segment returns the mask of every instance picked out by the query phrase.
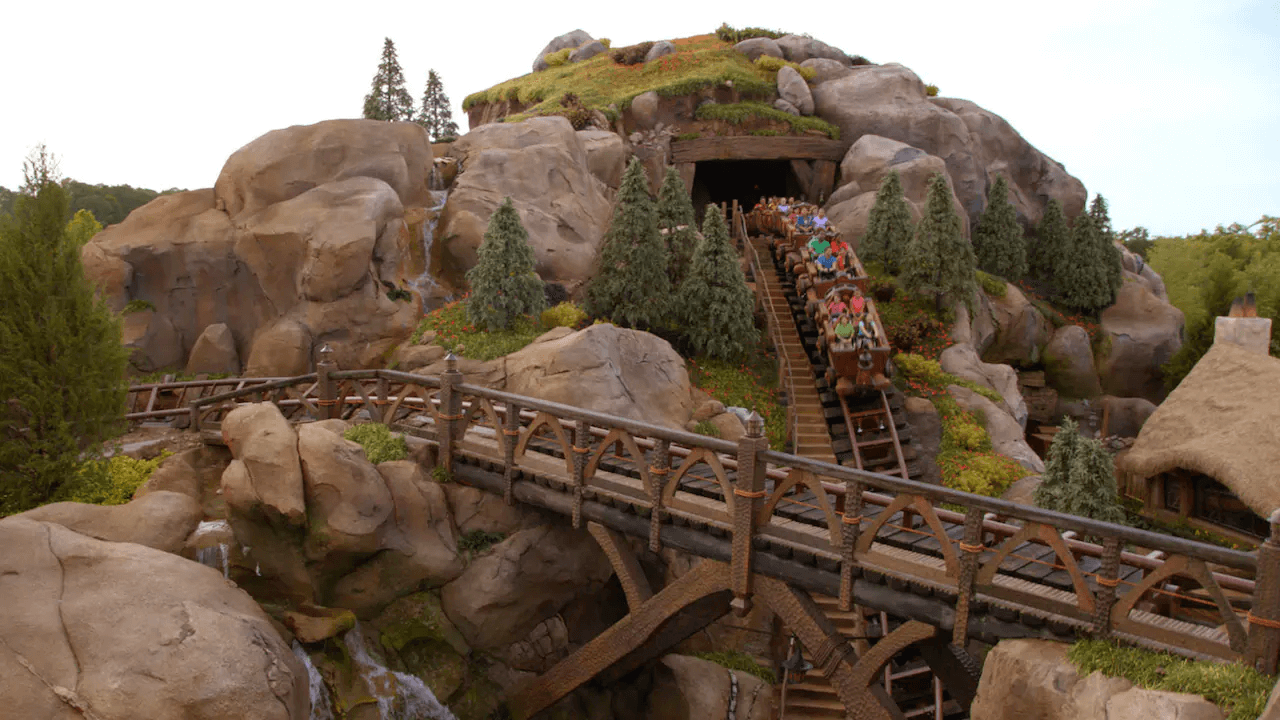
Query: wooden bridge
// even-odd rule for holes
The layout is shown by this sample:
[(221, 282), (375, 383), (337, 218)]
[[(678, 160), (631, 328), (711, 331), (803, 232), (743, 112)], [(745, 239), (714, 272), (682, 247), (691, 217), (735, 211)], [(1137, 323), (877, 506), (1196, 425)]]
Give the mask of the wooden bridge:
[[(575, 526), (588, 525), (613, 563), (631, 609), (627, 617), (540, 677), (509, 701), (517, 717), (528, 717), (597, 675), (637, 667), (730, 610), (742, 614), (763, 601), (799, 636), (811, 660), (831, 680), (851, 718), (893, 718), (897, 710), (876, 679), (891, 656), (917, 643), (953, 696), (971, 702), (975, 682), (957, 651), (972, 637), (990, 643), (1009, 637), (1111, 637), (1126, 643), (1196, 657), (1247, 662), (1274, 673), (1280, 644), (1280, 523), (1257, 553), (1238, 551), (1053, 512), (769, 450), (759, 417), (753, 417), (745, 437), (734, 443), (465, 383), (451, 357), (448, 371), (437, 378), (386, 370), (336, 370), (326, 358), (315, 373), (284, 379), (235, 379), (140, 385), (131, 392), (135, 420), (176, 420), (216, 442), (226, 413), (247, 402), (273, 402), (293, 421), (367, 418), (434, 443), (440, 463), (456, 481), (567, 516)], [(814, 593), (904, 617), (905, 622), (860, 655), (814, 602)], [(641, 536), (654, 551), (667, 546), (706, 560), (656, 594), (650, 590), (622, 535)]]

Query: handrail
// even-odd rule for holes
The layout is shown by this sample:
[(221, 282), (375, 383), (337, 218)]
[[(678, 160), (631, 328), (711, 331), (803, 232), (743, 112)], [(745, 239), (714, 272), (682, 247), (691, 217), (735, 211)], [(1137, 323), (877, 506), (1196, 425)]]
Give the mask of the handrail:
[(783, 343), (780, 329), (777, 325), (777, 312), (772, 295), (761, 288), (764, 282), (759, 256), (748, 237), (744, 242), (750, 267), (759, 289), (759, 294), (766, 306), (766, 327), (775, 350), (779, 366), (779, 383), (787, 396), (787, 419), (786, 426), (787, 440), (793, 443), (793, 449), (798, 441), (798, 415), (795, 410), (796, 396), (790, 361)]

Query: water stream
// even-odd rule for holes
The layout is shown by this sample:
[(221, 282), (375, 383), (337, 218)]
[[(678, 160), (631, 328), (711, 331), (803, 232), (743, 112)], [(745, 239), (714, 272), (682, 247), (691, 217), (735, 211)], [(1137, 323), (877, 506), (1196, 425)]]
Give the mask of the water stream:
[(295, 640), (292, 645), (293, 654), (304, 664), (308, 674), (311, 709), (310, 720), (335, 720), (327, 688), (321, 675), (300, 643)]
[(433, 201), (429, 216), (423, 223), (421, 235), (424, 263), (423, 273), (412, 281), (411, 285), (422, 301), (424, 313), (428, 310), (428, 301), (437, 284), (430, 272), (431, 260), (431, 250), (438, 219), (447, 201), (448, 195), (448, 190), (431, 190), (431, 194)]
[(371, 656), (366, 647), (359, 622), (343, 636), (343, 641), (349, 651), (355, 668), (365, 680), (378, 702), (380, 718), (387, 720), (394, 718), (406, 720), (457, 720), (451, 711), (438, 701), (430, 689), (417, 677), (388, 669)]
[(230, 545), (222, 540), (232, 537), (230, 527), (226, 520), (201, 521), (189, 540), (197, 547), (196, 554), (196, 560), (201, 564), (221, 570), (225, 579), (229, 575)]

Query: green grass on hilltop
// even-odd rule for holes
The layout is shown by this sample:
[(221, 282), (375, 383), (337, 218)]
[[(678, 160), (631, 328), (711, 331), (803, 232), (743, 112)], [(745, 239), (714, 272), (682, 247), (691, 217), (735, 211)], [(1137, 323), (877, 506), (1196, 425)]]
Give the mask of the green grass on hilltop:
[(739, 126), (754, 118), (789, 124), (793, 133), (802, 133), (808, 130), (818, 130), (828, 135), (831, 139), (838, 140), (840, 135), (839, 127), (816, 117), (795, 116), (775, 108), (763, 102), (744, 102), (733, 104), (706, 104), (697, 109), (695, 114), (698, 120), (722, 120)]
[(777, 73), (757, 67), (748, 58), (714, 35), (702, 35), (672, 41), (677, 52), (646, 63), (629, 66), (616, 64), (607, 52), (579, 63), (568, 64), (514, 78), (467, 97), (462, 103), (465, 111), (478, 104), (508, 100), (534, 105), (524, 112), (506, 119), (513, 122), (536, 116), (555, 114), (562, 109), (559, 101), (567, 92), (576, 95), (587, 108), (608, 112), (612, 104), (619, 111), (626, 109), (634, 97), (648, 91), (655, 91), (664, 96), (679, 96), (731, 82), (741, 95), (765, 97), (775, 92)]

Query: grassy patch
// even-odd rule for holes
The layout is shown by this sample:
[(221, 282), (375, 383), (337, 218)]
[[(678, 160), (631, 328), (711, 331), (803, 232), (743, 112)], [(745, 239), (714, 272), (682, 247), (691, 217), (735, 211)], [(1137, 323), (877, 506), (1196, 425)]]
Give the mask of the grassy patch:
[(392, 434), (390, 430), (386, 425), (378, 423), (366, 423), (352, 427), (345, 431), (344, 437), (361, 445), (369, 462), (376, 465), (383, 462), (400, 460), (404, 460), (409, 456), (406, 442), (403, 437)]
[(950, 311), (937, 311), (933, 298), (903, 291), (898, 285), (895, 278), (882, 272), (873, 262), (865, 268), (873, 280), (872, 292), (876, 295), (876, 307), (891, 346), (899, 352), (916, 354), (926, 358), (936, 360), (943, 350), (953, 344), (950, 335), (951, 328), (955, 320)]
[(1055, 329), (1071, 325), (1076, 325), (1086, 329), (1096, 353), (1100, 348), (1110, 349), (1110, 337), (1101, 327), (1098, 319), (1082, 315), (1065, 312), (1051, 304), (1043, 295), (1038, 292), (1026, 281), (1019, 283), (1019, 287), (1037, 309), (1050, 323)]
[(902, 389), (910, 394), (925, 397), (930, 397), (946, 394), (947, 385), (957, 385), (970, 389), (997, 404), (1004, 401), (1003, 397), (995, 390), (944, 371), (936, 360), (928, 359), (916, 354), (900, 353), (893, 357), (895, 366), (899, 369)]
[(77, 473), (75, 481), (64, 486), (66, 492), (55, 500), (104, 505), (120, 505), (129, 502), (137, 490), (172, 452), (164, 449), (160, 455), (150, 460), (143, 460), (119, 454), (112, 457), (88, 462), (81, 466)]
[(1137, 685), (1148, 689), (1201, 695), (1222, 708), (1230, 720), (1251, 720), (1260, 717), (1275, 681), (1241, 664), (1223, 664), (1194, 661), (1172, 655), (1135, 648), (1120, 647), (1109, 642), (1094, 640), (1081, 640), (1068, 649), (1068, 658), (1084, 676), (1098, 670), (1107, 676), (1125, 678)]
[(782, 67), (790, 67), (798, 72), (806, 82), (811, 82), (816, 76), (816, 70), (811, 67), (803, 67), (798, 63), (788, 61), (772, 56), (762, 55), (753, 62), (756, 66), (762, 69), (774, 72), (780, 71)]
[(999, 298), (1004, 298), (1007, 293), (1007, 287), (1006, 283), (1003, 279), (979, 270), (976, 275), (979, 284), (988, 297)]
[(511, 329), (495, 331), (481, 329), (470, 323), (466, 315), (465, 300), (459, 300), (432, 311), (421, 322), (409, 342), (416, 344), (428, 330), (436, 332), (435, 343), (460, 356), (485, 361), (491, 360), (516, 351), (526, 346), (545, 331), (530, 318), (519, 318)]
[(990, 437), (985, 428), (984, 419), (977, 413), (964, 411), (950, 395), (939, 395), (931, 398), (942, 420), (943, 436), (939, 453), (936, 459), (941, 471), (944, 486), (958, 490), (991, 497), (1000, 497), (1012, 483), (1030, 473), (1017, 462), (993, 452)]
[(587, 319), (587, 314), (575, 304), (566, 301), (544, 311), (540, 314), (540, 322), (543, 328), (550, 329), (557, 327), (576, 327)]
[(712, 423), (708, 420), (704, 420), (696, 423), (693, 431), (698, 434), (715, 438), (720, 438), (721, 434), (717, 426)]
[(776, 679), (772, 670), (757, 663), (751, 656), (739, 651), (696, 652), (695, 657), (715, 663), (730, 670), (743, 672), (757, 677), (771, 685), (776, 684)]
[(741, 125), (755, 119), (785, 123), (789, 125), (793, 133), (802, 133), (809, 130), (819, 130), (835, 140), (839, 139), (840, 131), (838, 127), (816, 117), (795, 116), (761, 102), (743, 102), (731, 104), (721, 104), (709, 103), (698, 107), (694, 116), (700, 120), (719, 120), (735, 125)]
[(506, 537), (503, 533), (472, 530), (462, 535), (457, 542), (459, 550), (468, 554), (472, 554), (484, 552), (494, 545), (503, 541)]
[(788, 33), (763, 28), (753, 27), (738, 29), (731, 26), (724, 22), (715, 32), (716, 36), (724, 42), (734, 44), (752, 38), (764, 37), (777, 40)]
[(509, 80), (467, 97), (462, 106), (467, 110), (478, 104), (491, 102), (516, 101), (530, 106), (523, 113), (509, 117), (507, 121), (518, 121), (528, 117), (555, 114), (561, 109), (557, 100), (566, 93), (576, 94), (586, 108), (604, 110), (613, 104), (620, 110), (627, 108), (634, 97), (650, 90), (666, 96), (684, 95), (730, 82), (742, 94), (766, 97), (776, 90), (775, 74), (756, 68), (744, 55), (713, 35), (703, 35), (673, 41), (677, 52), (646, 63), (635, 65), (619, 65), (607, 54), (601, 54), (582, 62), (555, 67)]
[(1142, 514), (1143, 504), (1139, 499), (1122, 496), (1121, 500), (1126, 516), (1125, 524), (1129, 526), (1196, 541), (1208, 543), (1222, 547), (1249, 551), (1255, 549), (1255, 545), (1243, 542), (1212, 531), (1192, 525), (1187, 519), (1181, 518), (1171, 522), (1148, 517)]
[(753, 357), (753, 364), (741, 363), (736, 364), (716, 359), (699, 357), (689, 360), (691, 383), (725, 405), (746, 408), (757, 412), (765, 419), (765, 432), (773, 450), (784, 450), (786, 442), (786, 409), (777, 401), (776, 365), (771, 366), (773, 361), (762, 352)]

